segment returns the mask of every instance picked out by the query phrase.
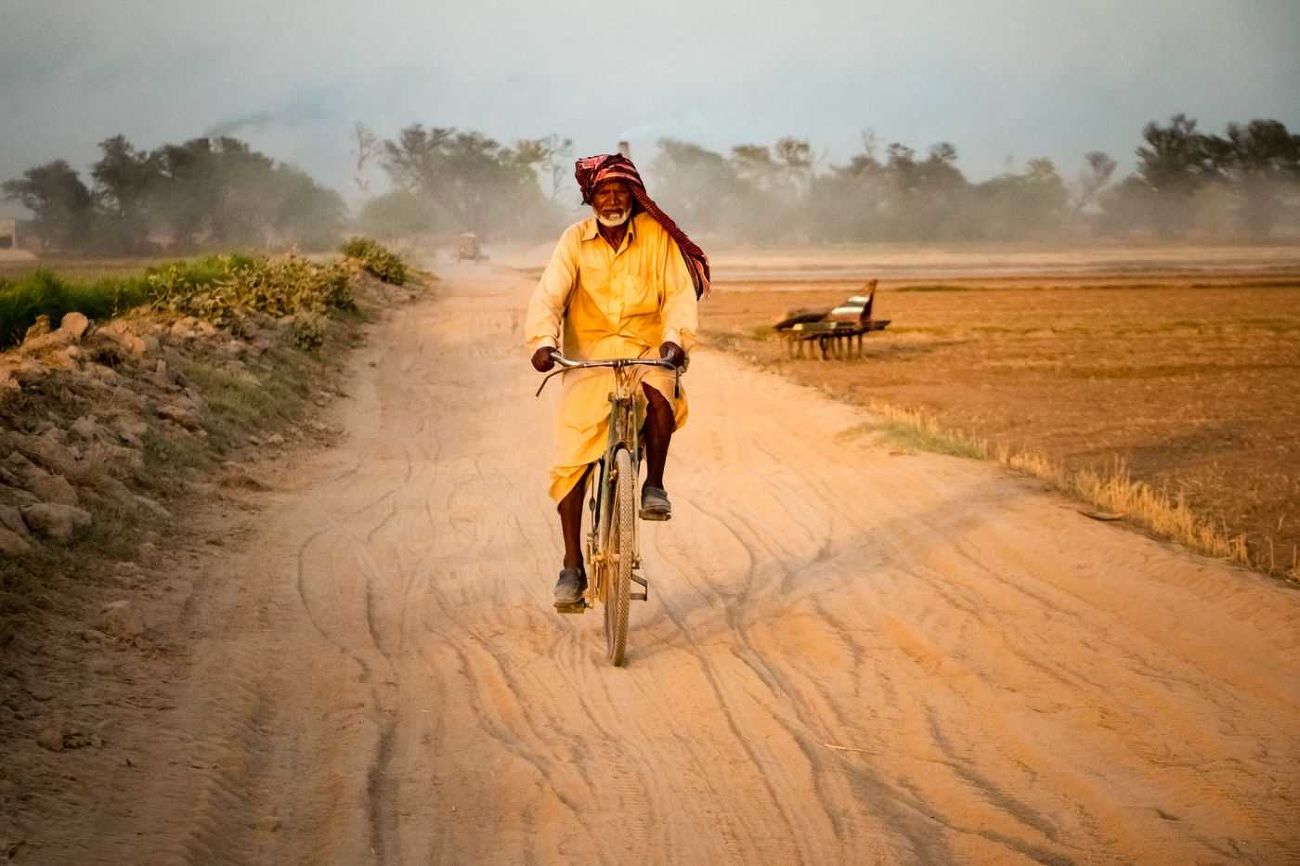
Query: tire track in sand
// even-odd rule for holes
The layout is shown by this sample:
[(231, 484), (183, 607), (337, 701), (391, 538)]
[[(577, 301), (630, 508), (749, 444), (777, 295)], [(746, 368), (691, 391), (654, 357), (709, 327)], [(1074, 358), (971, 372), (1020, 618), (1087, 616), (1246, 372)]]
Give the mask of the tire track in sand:
[[(553, 508), (544, 495), (551, 403), (537, 400), (516, 327), (530, 286), (507, 271), (465, 266), (445, 275), (436, 297), (383, 322), (356, 368), (343, 445), (298, 467), (300, 484), (269, 509), (241, 557), (239, 599), (214, 589), (196, 603), (198, 629), (238, 629), (196, 648), (195, 683), (177, 717), (232, 762), (257, 762), (257, 773), (207, 774), (220, 790), (176, 784), (142, 792), (139, 821), (105, 829), (104, 851), (119, 852), (141, 838), (162, 852), (191, 837), (191, 861), (434, 864), (828, 864), (1300, 862), (1294, 808), (1300, 797), (1300, 597), (1276, 585), (1077, 515), (1064, 503), (986, 465), (924, 454), (895, 459), (868, 437), (844, 437), (868, 416), (707, 350), (697, 352), (688, 381), (693, 417), (675, 444), (668, 477), (678, 514), (643, 534), (652, 601), (633, 607), (628, 668), (604, 666), (599, 616), (556, 617), (547, 600), (560, 553)], [(273, 809), (286, 821), (272, 837), (246, 821)], [(200, 723), (203, 706), (229, 706), (229, 713)]]

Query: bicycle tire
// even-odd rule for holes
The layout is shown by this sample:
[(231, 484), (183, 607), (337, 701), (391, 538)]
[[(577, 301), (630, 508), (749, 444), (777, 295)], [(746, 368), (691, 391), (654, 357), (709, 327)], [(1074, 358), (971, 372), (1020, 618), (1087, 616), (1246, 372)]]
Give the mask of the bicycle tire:
[(615, 453), (616, 487), (614, 493), (613, 510), (608, 542), (610, 559), (605, 575), (608, 581), (605, 593), (605, 625), (607, 644), (607, 659), (613, 666), (621, 666), (625, 659), (629, 615), (635, 541), (635, 520), (637, 515), (635, 499), (636, 477), (629, 452), (624, 448)]

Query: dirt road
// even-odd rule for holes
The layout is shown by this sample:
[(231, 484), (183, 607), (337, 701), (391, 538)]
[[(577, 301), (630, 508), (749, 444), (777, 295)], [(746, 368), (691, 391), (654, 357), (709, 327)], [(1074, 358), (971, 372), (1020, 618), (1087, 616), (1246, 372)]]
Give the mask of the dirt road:
[(553, 512), (544, 495), (551, 404), (531, 398), (535, 380), (517, 343), (528, 283), (508, 272), (466, 268), (440, 285), (438, 299), (405, 309), (378, 328), (356, 367), (341, 446), (293, 464), (251, 539), (214, 564), (175, 628), (193, 639), (193, 665), (150, 738), (144, 765), (122, 775), (86, 835), (48, 844), (49, 862), (387, 864), (1300, 863), (1300, 594), (1079, 515), (1071, 504), (984, 464), (935, 456), (894, 454), (862, 432), (863, 415), (716, 353), (699, 351), (689, 378), (694, 413), (670, 461), (675, 520), (645, 532), (652, 600), (634, 608), (628, 667), (604, 666), (599, 616), (557, 617), (547, 600), (560, 552)]

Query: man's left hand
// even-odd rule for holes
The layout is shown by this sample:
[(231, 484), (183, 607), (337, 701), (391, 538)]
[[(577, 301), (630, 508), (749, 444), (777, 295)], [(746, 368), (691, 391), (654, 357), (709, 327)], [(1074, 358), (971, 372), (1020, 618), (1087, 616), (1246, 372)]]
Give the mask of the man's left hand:
[(675, 368), (680, 368), (685, 364), (687, 357), (685, 350), (677, 344), (669, 341), (661, 344), (660, 355), (661, 360), (667, 361), (672, 364)]

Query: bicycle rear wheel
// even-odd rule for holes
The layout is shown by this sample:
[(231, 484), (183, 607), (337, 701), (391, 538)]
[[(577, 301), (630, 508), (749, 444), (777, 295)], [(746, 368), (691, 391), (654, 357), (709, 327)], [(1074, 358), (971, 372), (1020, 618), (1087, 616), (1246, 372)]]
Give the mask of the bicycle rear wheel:
[(608, 542), (608, 564), (604, 572), (608, 583), (605, 589), (605, 627), (607, 643), (607, 659), (617, 667), (624, 662), (628, 626), (633, 565), (635, 554), (635, 521), (637, 513), (635, 499), (636, 476), (629, 451), (622, 449), (616, 452), (614, 466), (616, 475)]

